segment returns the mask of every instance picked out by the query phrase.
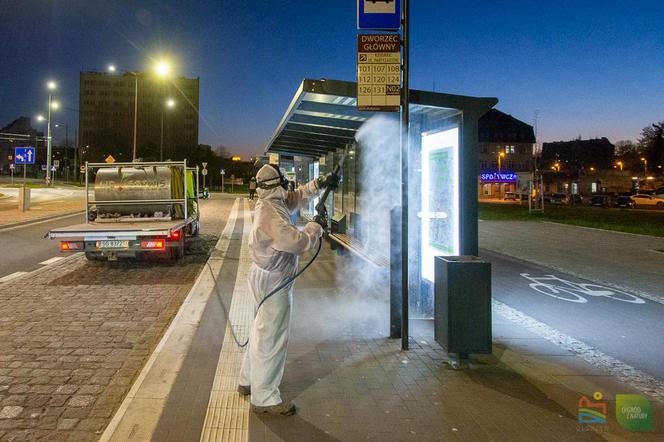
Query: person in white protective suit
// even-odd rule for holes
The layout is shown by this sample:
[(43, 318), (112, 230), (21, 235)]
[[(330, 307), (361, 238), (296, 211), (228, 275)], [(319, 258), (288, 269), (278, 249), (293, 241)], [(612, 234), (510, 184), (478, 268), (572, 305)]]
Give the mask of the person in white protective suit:
[[(338, 178), (332, 174), (312, 181), (292, 192), (288, 192), (288, 182), (277, 166), (264, 165), (256, 175), (258, 200), (256, 204), (253, 225), (248, 244), (252, 262), (248, 282), (256, 307), (266, 295), (294, 276), (298, 268), (298, 256), (317, 246), (324, 230), (317, 222), (308, 222), (302, 231), (291, 223), (290, 215), (311, 198), (317, 196), (324, 187), (336, 185)], [(251, 408), (253, 412), (287, 416), (295, 413), (295, 405), (291, 402), (283, 402), (279, 390), (285, 367), (289, 334), (290, 310), (293, 282), (265, 301), (259, 309), (251, 326), (248, 343), (241, 369), (238, 390), (243, 395), (251, 395)]]

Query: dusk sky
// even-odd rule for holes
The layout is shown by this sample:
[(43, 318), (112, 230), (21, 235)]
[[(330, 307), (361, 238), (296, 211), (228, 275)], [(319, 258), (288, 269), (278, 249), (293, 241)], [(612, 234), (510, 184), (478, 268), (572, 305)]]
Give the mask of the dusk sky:
[[(0, 127), (21, 115), (33, 117), (46, 109), (45, 81), (51, 78), (59, 82), (59, 98), (65, 107), (78, 108), (78, 71), (104, 68), (111, 62), (124, 69), (147, 69), (152, 59), (168, 54), (177, 64), (177, 74), (200, 78), (200, 143), (227, 146), (230, 153), (260, 154), (303, 78), (326, 78), (355, 81), (356, 20), (355, 1), (301, 1), (236, 0), (190, 1), (4, 0), (0, 12), (2, 47), (0, 53)], [(496, 96), (500, 101), (497, 108), (530, 124), (539, 109), (539, 139), (543, 141), (604, 136), (613, 141), (638, 138), (642, 127), (664, 119), (664, 1), (490, 1), (454, 2), (417, 0), (411, 4), (411, 88), (479, 96)], [(71, 110), (53, 117), (55, 122), (69, 123), (70, 135), (78, 124), (78, 114)]]

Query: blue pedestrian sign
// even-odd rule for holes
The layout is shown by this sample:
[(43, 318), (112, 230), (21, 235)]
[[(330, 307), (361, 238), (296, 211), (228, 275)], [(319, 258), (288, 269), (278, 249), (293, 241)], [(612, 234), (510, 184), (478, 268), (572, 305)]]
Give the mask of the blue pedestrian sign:
[(358, 21), (357, 25), (358, 29), (373, 30), (398, 30), (401, 26), (401, 0), (357, 0), (357, 13)]
[(35, 164), (35, 147), (15, 147), (15, 164)]

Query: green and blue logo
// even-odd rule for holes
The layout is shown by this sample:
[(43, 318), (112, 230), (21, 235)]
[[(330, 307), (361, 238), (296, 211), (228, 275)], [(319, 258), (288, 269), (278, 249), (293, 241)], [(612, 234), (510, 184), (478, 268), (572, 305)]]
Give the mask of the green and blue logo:
[(631, 431), (648, 432), (652, 431), (653, 427), (652, 407), (650, 403), (645, 397), (635, 394), (618, 394), (616, 397), (616, 417), (620, 425), (624, 428)]

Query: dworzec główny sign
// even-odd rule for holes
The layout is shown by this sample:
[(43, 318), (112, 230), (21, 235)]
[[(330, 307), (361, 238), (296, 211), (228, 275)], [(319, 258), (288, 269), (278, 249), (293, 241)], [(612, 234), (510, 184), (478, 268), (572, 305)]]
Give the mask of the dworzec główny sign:
[(401, 42), (399, 34), (360, 34), (358, 38), (357, 65), (357, 106), (359, 111), (372, 111), (395, 112), (400, 111), (401, 77)]

